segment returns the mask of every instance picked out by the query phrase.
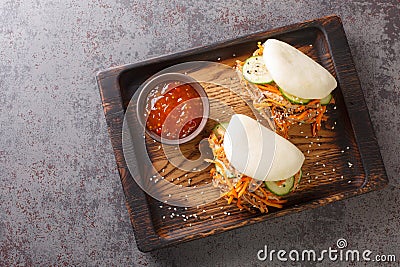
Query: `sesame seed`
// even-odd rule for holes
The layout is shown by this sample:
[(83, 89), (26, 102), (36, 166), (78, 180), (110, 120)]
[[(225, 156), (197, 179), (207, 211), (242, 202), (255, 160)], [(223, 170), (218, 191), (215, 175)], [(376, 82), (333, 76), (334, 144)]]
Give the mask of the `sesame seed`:
[(341, 149), (341, 153), (344, 153), (346, 151), (342, 150)]
[(349, 169), (350, 168), (354, 165), (350, 162), (348, 162)]
[(346, 149), (349, 150), (350, 148), (351, 147), (347, 146)]
[(162, 204), (161, 206), (160, 204), (159, 208), (163, 208)]
[(332, 171), (335, 172), (336, 170), (337, 169), (333, 168)]
[(167, 216), (163, 216), (162, 219), (165, 219), (166, 217)]
[(352, 181), (350, 181), (352, 180), (348, 181), (349, 185)]
[(316, 155), (317, 159), (319, 156), (320, 155)]

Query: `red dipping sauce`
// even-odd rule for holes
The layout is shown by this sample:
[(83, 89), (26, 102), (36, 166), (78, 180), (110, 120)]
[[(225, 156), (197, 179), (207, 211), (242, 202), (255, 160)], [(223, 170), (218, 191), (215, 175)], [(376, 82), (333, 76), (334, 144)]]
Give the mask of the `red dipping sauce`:
[(158, 84), (155, 88), (151, 90), (147, 97), (146, 111), (148, 115), (146, 125), (148, 130), (163, 138), (174, 140), (185, 138), (194, 132), (199, 126), (202, 120), (203, 112), (203, 104), (199, 94), (190, 84), (184, 83), (177, 81), (169, 81)]

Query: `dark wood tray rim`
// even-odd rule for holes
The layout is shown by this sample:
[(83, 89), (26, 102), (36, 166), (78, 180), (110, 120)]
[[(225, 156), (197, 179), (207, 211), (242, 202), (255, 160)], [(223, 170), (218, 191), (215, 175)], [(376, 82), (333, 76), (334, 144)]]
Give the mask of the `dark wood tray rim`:
[[(124, 71), (157, 62), (171, 60), (207, 52), (219, 47), (241, 43), (249, 39), (266, 38), (307, 28), (316, 27), (323, 32), (328, 43), (339, 85), (345, 84), (347, 88), (342, 88), (342, 92), (357, 143), (365, 173), (367, 177), (365, 183), (359, 190), (339, 193), (334, 195), (277, 212), (272, 215), (268, 214), (220, 229), (206, 232), (200, 232), (195, 235), (165, 239), (158, 236), (152, 227), (142, 229), (138, 227), (146, 222), (151, 222), (150, 214), (134, 208), (138, 206), (143, 206), (143, 201), (147, 203), (145, 194), (135, 183), (131, 184), (132, 188), (123, 188), (127, 200), (126, 204), (129, 212), (138, 248), (144, 252), (192, 240), (259, 222), (275, 217), (279, 217), (287, 214), (321, 206), (357, 195), (383, 188), (388, 182), (387, 176), (370, 118), (361, 87), (341, 20), (338, 16), (333, 15), (321, 18), (274, 29), (266, 31), (262, 31), (241, 37), (168, 55), (158, 57), (136, 63), (121, 66), (98, 72), (96, 78), (99, 88), (106, 120), (122, 184), (126, 185), (127, 179), (133, 179), (124, 160), (121, 141), (122, 125), (124, 114), (124, 108), (121, 101), (121, 95), (119, 89), (119, 77)], [(131, 190), (135, 191), (135, 196), (126, 195)]]

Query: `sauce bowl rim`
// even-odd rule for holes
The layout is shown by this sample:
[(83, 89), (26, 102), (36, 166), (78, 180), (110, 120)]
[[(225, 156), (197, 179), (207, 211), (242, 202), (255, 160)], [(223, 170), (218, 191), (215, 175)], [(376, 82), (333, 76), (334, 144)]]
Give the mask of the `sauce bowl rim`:
[[(164, 144), (171, 145), (177, 145), (186, 143), (194, 139), (201, 133), (205, 126), (209, 117), (210, 111), (210, 106), (207, 94), (204, 89), (199, 83), (199, 82), (190, 76), (185, 74), (172, 72), (170, 73), (165, 73), (152, 77), (146, 81), (143, 85), (138, 97), (137, 113), (138, 119), (142, 127), (144, 127), (145, 131), (150, 137), (159, 142)], [(147, 129), (146, 122), (148, 114), (144, 115), (146, 112), (147, 97), (151, 90), (161, 83), (170, 81), (175, 81), (182, 82), (182, 84), (190, 84), (196, 91), (199, 95), (202, 102), (203, 110), (202, 120), (197, 128), (189, 135), (183, 138), (176, 139), (172, 139), (162, 138), (158, 135)]]

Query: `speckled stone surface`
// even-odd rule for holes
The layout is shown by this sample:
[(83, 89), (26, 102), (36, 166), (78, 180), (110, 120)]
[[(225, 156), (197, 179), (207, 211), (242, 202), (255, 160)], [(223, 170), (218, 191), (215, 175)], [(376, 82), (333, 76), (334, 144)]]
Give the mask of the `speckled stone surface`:
[[(271, 263), (258, 261), (256, 254), (266, 244), (272, 249), (323, 249), (333, 245), (340, 236), (348, 240), (349, 248), (370, 249), (375, 253), (396, 254), (400, 264), (400, 180), (398, 175), (400, 171), (400, 1), (311, 1), (307, 0), (269, 1), (244, 1), (226, 0), (215, 3), (211, 1), (132, 1), (122, 0), (0, 1), (0, 266), (76, 266), (265, 266)], [(330, 14), (341, 15), (349, 41), (390, 181), (385, 189), (316, 209), (296, 214), (200, 240), (145, 254), (138, 251), (126, 208), (122, 189), (106, 127), (95, 76), (99, 70), (240, 36)], [(306, 266), (330, 266), (330, 262), (302, 262)]]

